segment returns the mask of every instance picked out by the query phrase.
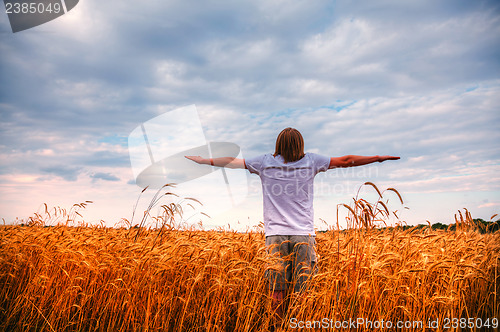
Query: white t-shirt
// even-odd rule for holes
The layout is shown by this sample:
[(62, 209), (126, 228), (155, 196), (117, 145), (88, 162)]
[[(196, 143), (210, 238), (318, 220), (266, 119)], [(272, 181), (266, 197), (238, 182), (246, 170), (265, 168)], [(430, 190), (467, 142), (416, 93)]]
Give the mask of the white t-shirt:
[(307, 152), (303, 158), (295, 162), (285, 163), (283, 158), (279, 154), (275, 157), (270, 153), (245, 160), (246, 168), (252, 173), (258, 174), (261, 179), (263, 191), (263, 201), (265, 236), (278, 235), (314, 235), (313, 190), (314, 176), (320, 172), (328, 170), (330, 158), (325, 156)]

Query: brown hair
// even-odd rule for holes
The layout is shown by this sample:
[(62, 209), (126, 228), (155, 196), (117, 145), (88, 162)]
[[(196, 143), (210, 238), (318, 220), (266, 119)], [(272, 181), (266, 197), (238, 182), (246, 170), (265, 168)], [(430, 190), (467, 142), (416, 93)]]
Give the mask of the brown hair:
[(304, 157), (304, 141), (302, 136), (300, 132), (293, 128), (288, 127), (280, 132), (277, 138), (275, 152), (273, 156), (280, 155), (284, 158), (285, 163), (291, 162), (299, 160)]

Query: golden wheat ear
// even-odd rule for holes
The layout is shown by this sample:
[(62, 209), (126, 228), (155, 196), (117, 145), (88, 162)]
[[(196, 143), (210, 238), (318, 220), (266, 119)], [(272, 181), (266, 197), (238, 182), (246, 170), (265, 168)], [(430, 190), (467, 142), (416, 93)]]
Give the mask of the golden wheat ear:
[(387, 188), (386, 190), (395, 192), (397, 195), (402, 205), (403, 204), (404, 204), (402, 197), (398, 191), (394, 188)]
[(369, 185), (373, 187), (376, 191), (378, 194), (380, 198), (382, 198), (382, 194), (378, 188), (374, 183), (370, 182), (365, 182), (364, 185)]

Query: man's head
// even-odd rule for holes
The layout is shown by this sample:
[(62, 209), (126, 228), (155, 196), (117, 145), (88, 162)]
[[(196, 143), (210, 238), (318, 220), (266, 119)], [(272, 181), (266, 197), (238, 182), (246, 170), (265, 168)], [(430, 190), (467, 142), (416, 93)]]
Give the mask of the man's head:
[(304, 142), (303, 138), (301, 134), (298, 130), (289, 127), (281, 131), (277, 138), (276, 142), (276, 146), (274, 156), (281, 155), (287, 163), (290, 162), (296, 161), (304, 157)]

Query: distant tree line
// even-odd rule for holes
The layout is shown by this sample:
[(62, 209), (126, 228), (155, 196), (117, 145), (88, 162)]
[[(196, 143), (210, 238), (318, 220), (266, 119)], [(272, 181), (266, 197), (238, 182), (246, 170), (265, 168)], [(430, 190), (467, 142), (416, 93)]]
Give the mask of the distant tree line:
[[(473, 229), (478, 230), (481, 234), (488, 233), (492, 233), (498, 231), (500, 228), (500, 219), (493, 221), (486, 221), (480, 218), (475, 218), (477, 219), (472, 219), (472, 225), (468, 225), (463, 228), (468, 229)], [(456, 223), (449, 224), (445, 224), (439, 222), (430, 225), (430, 227), (434, 230), (440, 229), (443, 230), (455, 231), (457, 227)], [(428, 228), (429, 225), (420, 224), (415, 226), (406, 225), (402, 226), (398, 226), (396, 227), (404, 230), (412, 228), (418, 228), (416, 229), (424, 228)]]
[[(500, 229), (500, 219), (493, 221), (486, 221), (480, 218), (475, 219), (471, 219), (472, 222), (468, 221), (467, 224), (459, 225), (458, 227), (467, 230), (478, 230), (481, 234), (490, 233), (494, 233)], [(431, 227), (431, 229), (436, 230), (440, 229), (441, 230), (455, 231), (458, 223), (444, 224), (439, 222), (432, 224), (405, 225), (401, 225), (390, 227), (386, 227), (374, 228), (378, 230), (395, 229), (405, 230), (414, 228), (417, 229), (423, 229)], [(317, 233), (324, 233), (328, 231), (323, 230), (321, 231), (317, 231)]]

